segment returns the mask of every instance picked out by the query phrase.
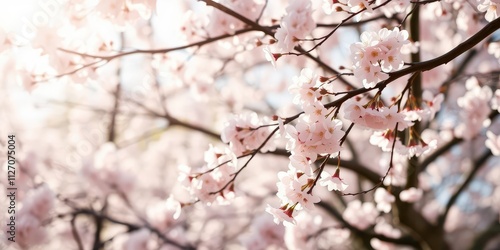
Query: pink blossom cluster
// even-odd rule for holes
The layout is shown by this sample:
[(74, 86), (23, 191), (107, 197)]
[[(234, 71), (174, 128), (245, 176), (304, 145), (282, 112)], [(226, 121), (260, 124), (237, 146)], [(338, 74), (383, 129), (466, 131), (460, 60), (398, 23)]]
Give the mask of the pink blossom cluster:
[(205, 164), (200, 168), (194, 171), (191, 167), (183, 165), (179, 166), (180, 173), (178, 179), (181, 183), (190, 193), (192, 197), (209, 205), (214, 202), (223, 203), (234, 196), (234, 190), (232, 185), (224, 188), (230, 181), (234, 172), (236, 172), (237, 164), (237, 159), (233, 152), (228, 148), (220, 149), (210, 145), (210, 148), (205, 153), (204, 158)]
[(279, 28), (277, 29), (275, 37), (278, 40), (277, 45), (280, 50), (287, 52), (293, 50), (294, 47), (299, 44), (300, 39), (304, 39), (315, 27), (316, 25), (312, 17), (311, 0), (292, 0), (286, 9), (287, 14), (282, 20)]
[(377, 131), (390, 129), (394, 129), (398, 123), (398, 130), (402, 131), (413, 124), (403, 113), (399, 112), (397, 106), (386, 107), (382, 104), (378, 102), (374, 102), (363, 105), (359, 100), (349, 99), (344, 104), (344, 118), (354, 123), (358, 126)]
[[(294, 102), (302, 107), (304, 111), (298, 118), (295, 126), (288, 124), (284, 126), (287, 142), (286, 148), (291, 153), (288, 172), (279, 172), (278, 191), (277, 195), (280, 199), (282, 204), (280, 210), (268, 206), (267, 211), (275, 216), (275, 222), (285, 221), (294, 222), (293, 217), (293, 212), (304, 208), (309, 209), (313, 209), (313, 204), (319, 202), (320, 198), (312, 194), (312, 189), (315, 184), (315, 174), (311, 164), (315, 162), (319, 156), (327, 157), (340, 151), (340, 141), (344, 134), (342, 130), (342, 122), (337, 119), (328, 117), (330, 113), (319, 100), (320, 96), (315, 87), (319, 78), (308, 69), (303, 69), (300, 77), (294, 78), (294, 84), (290, 88), (291, 93), (295, 93)], [(327, 186), (328, 190), (338, 190), (343, 191), (348, 186), (341, 180), (338, 170), (332, 175), (323, 170), (319, 183), (323, 186)]]
[[(225, 124), (221, 134), (221, 138), (224, 143), (229, 143), (229, 146), (235, 155), (240, 155), (259, 148), (270, 134), (273, 128), (267, 125), (271, 124), (271, 120), (267, 117), (260, 117), (254, 112), (248, 113), (240, 114), (229, 119)], [(265, 152), (274, 150), (276, 146), (273, 141), (268, 141), (260, 150), (260, 152)]]
[(377, 82), (389, 78), (386, 73), (403, 68), (404, 63), (401, 49), (404, 45), (409, 43), (408, 39), (409, 33), (405, 30), (400, 31), (397, 27), (392, 30), (384, 28), (376, 32), (370, 31), (366, 31), (361, 34), (361, 42), (354, 43), (350, 46), (351, 56), (353, 63), (353, 72), (356, 78), (362, 82), (365, 88), (373, 88)]

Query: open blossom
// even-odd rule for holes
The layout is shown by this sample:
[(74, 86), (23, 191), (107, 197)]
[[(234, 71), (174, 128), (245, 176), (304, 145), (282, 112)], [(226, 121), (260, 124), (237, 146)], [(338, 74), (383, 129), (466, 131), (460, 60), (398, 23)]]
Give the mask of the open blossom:
[(422, 98), (423, 102), (426, 106), (429, 113), (429, 119), (433, 119), (434, 118), (436, 113), (440, 110), (441, 106), (442, 103), (444, 99), (444, 94), (440, 93), (435, 96), (433, 96), (431, 92), (427, 90), (425, 90), (422, 94)]
[(486, 20), (491, 22), (497, 18), (499, 17), (500, 11), (499, 6), (500, 8), (500, 2), (497, 0), (477, 0), (480, 1), (479, 5), (477, 6), (478, 10), (482, 12), (486, 12), (485, 17)]
[(276, 63), (279, 57), (281, 57), (281, 54), (277, 53), (272, 53), (269, 47), (270, 46), (266, 46), (263, 50), (265, 57), (267, 61), (271, 62), (272, 66), (275, 67), (276, 67)]
[(319, 184), (322, 186), (326, 186), (329, 191), (334, 191), (332, 190), (340, 191), (344, 191), (348, 186), (343, 180), (340, 176), (340, 171), (338, 168), (333, 175), (331, 175), (325, 171), (323, 171), (321, 175), (321, 179), (319, 180)]
[(403, 67), (404, 63), (402, 56), (401, 49), (404, 45), (409, 43), (408, 38), (408, 32), (404, 30), (400, 31), (398, 28), (394, 28), (392, 31), (385, 28), (377, 32), (363, 32), (361, 36), (361, 42), (353, 43), (350, 48), (351, 52), (351, 57), (353, 61), (353, 72), (356, 78), (362, 81), (365, 88), (373, 88), (378, 81), (384, 80), (388, 77), (387, 73), (392, 71), (401, 69)]
[(280, 28), (277, 29), (275, 37), (278, 40), (277, 45), (280, 50), (288, 52), (292, 50), (299, 43), (299, 39), (305, 38), (315, 27), (315, 23), (312, 17), (311, 1), (307, 0), (295, 0), (290, 2), (289, 6), (286, 9), (287, 15), (282, 19), (281, 23)]
[(267, 206), (265, 210), (265, 211), (272, 215), (273, 215), (274, 219), (273, 219), (276, 224), (280, 224), (280, 223), (284, 222), (285, 225), (288, 225), (285, 223), (295, 224), (295, 220), (293, 217), (293, 212), (294, 210), (290, 208), (283, 208), (285, 209), (279, 208), (273, 208), (272, 206), (268, 205)]
[(318, 90), (317, 91), (318, 76), (314, 74), (312, 70), (308, 68), (303, 68), (300, 76), (294, 76), (292, 80), (293, 84), (289, 88), (290, 93), (294, 94), (293, 103), (300, 106), (304, 109), (306, 107), (311, 105), (316, 102), (319, 97), (321, 96)]
[(292, 155), (302, 155), (308, 158), (313, 162), (317, 159), (317, 154), (332, 154), (341, 150), (340, 140), (344, 134), (342, 130), (342, 121), (322, 117), (321, 120), (311, 120), (311, 115), (303, 114), (298, 118), (298, 122), (296, 126), (288, 125), (285, 126), (289, 140), (287, 144), (287, 149), (291, 151)]
[(283, 204), (300, 204), (300, 206), (297, 206), (297, 210), (300, 210), (301, 208), (312, 209), (314, 208), (314, 203), (320, 202), (320, 198), (316, 196), (309, 192), (311, 184), (314, 179), (308, 177), (308, 175), (303, 174), (299, 176), (296, 172), (292, 170), (288, 170), (287, 172), (278, 172), (279, 182), (277, 183), (278, 191), (277, 196), (279, 197)]

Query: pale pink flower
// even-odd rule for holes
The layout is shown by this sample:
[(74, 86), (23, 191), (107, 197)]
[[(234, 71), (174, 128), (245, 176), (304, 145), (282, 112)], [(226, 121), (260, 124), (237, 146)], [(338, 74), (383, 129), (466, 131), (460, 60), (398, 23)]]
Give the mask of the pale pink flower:
[(440, 93), (435, 96), (433, 96), (431, 92), (427, 90), (425, 90), (422, 95), (422, 99), (426, 105), (428, 110), (429, 110), (429, 119), (433, 119), (434, 118), (436, 113), (440, 110), (441, 106), (441, 102), (442, 103), (444, 99), (444, 94)]
[(276, 68), (276, 65), (277, 61), (281, 56), (282, 55), (278, 53), (274, 53), (270, 50), (269, 46), (265, 46), (267, 47), (263, 48), (263, 51), (265, 55), (266, 60), (270, 62), (271, 62), (272, 66)]
[(486, 20), (491, 22), (492, 21), (499, 17), (500, 12), (499, 5), (500, 3), (494, 0), (480, 0), (481, 2), (477, 7), (479, 11), (484, 12), (486, 12), (485, 17)]
[(289, 203), (290, 204), (294, 204), (298, 203), (302, 207), (310, 210), (314, 208), (314, 204), (320, 201), (319, 197), (309, 193), (310, 188), (309, 185), (312, 179), (308, 178), (308, 176), (304, 174), (298, 177), (297, 173), (292, 170), (285, 172), (279, 172), (278, 175), (280, 181), (277, 183), (278, 191), (277, 195), (281, 200), (283, 204)]
[(332, 190), (340, 191), (344, 191), (348, 186), (343, 180), (340, 176), (340, 171), (338, 168), (333, 175), (331, 175), (325, 171), (323, 171), (321, 175), (321, 179), (319, 180), (319, 184), (322, 186), (326, 186), (329, 191), (334, 191)]
[(318, 81), (318, 76), (309, 68), (303, 68), (301, 72), (300, 76), (295, 76), (292, 78), (293, 84), (289, 88), (290, 93), (294, 94), (293, 104), (300, 105), (303, 109), (305, 106), (309, 106), (313, 103), (316, 102), (320, 95), (316, 89)]
[(265, 211), (273, 215), (274, 219), (273, 219), (276, 224), (284, 223), (286, 226), (286, 223), (295, 224), (295, 220), (293, 217), (293, 209), (278, 209), (274, 208), (269, 205), (268, 204), (265, 210)]
[(296, 45), (298, 45), (298, 42), (294, 36), (294, 34), (289, 31), (289, 28), (287, 22), (283, 21), (281, 24), (280, 28), (278, 28), (275, 34), (275, 38), (277, 39), (277, 46), (280, 50), (282, 52), (289, 52), (293, 50)]
[(291, 51), (295, 46), (299, 44), (299, 39), (305, 38), (316, 26), (312, 17), (311, 0), (295, 0), (290, 2), (288, 7), (286, 9), (287, 15), (283, 18), (280, 26), (277, 30), (275, 36), (278, 41), (277, 46), (282, 51)]
[(388, 77), (387, 73), (394, 70), (398, 70), (402, 68), (404, 64), (401, 51), (402, 47), (409, 43), (408, 38), (408, 32), (404, 30), (400, 31), (397, 27), (391, 30), (385, 28), (375, 32), (370, 32), (366, 31), (361, 34), (361, 42), (350, 45), (351, 57), (353, 61), (353, 72), (356, 78), (362, 81), (365, 88), (371, 88), (375, 87), (377, 82), (387, 79)]

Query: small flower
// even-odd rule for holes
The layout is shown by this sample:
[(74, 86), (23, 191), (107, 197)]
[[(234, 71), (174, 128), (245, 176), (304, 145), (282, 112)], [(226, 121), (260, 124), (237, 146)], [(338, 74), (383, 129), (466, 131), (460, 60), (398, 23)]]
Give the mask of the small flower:
[(276, 63), (278, 59), (279, 58), (283, 55), (278, 53), (273, 53), (271, 52), (269, 47), (267, 46), (263, 49), (265, 56), (266, 60), (270, 62), (271, 62), (272, 66), (275, 67), (276, 67)]
[(331, 175), (325, 171), (322, 172), (321, 177), (319, 184), (322, 186), (327, 186), (327, 189), (330, 191), (334, 190), (339, 191), (344, 191), (348, 186), (340, 177), (340, 170), (338, 167), (333, 175)]
[(265, 211), (273, 215), (274, 219), (273, 221), (277, 224), (279, 224), (282, 222), (286, 222), (290, 223), (295, 224), (295, 221), (293, 217), (294, 206), (287, 208), (287, 206), (283, 207), (284, 208), (277, 209), (268, 205), (267, 206), (265, 210)]

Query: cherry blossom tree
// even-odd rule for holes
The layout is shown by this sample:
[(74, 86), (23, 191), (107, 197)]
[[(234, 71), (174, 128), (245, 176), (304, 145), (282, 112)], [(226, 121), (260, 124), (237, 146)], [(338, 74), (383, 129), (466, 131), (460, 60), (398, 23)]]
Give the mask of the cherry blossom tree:
[[(0, 72), (2, 90), (0, 123), (2, 216), (1, 249), (165, 249), (500, 249), (500, 36), (499, 0), (244, 0), (119, 0), (40, 0), (35, 10), (16, 25), (2, 20), (0, 28)], [(8, 167), (8, 135), (15, 135), (15, 210), (10, 211)], [(15, 221), (15, 233), (9, 233), (9, 221)]]

